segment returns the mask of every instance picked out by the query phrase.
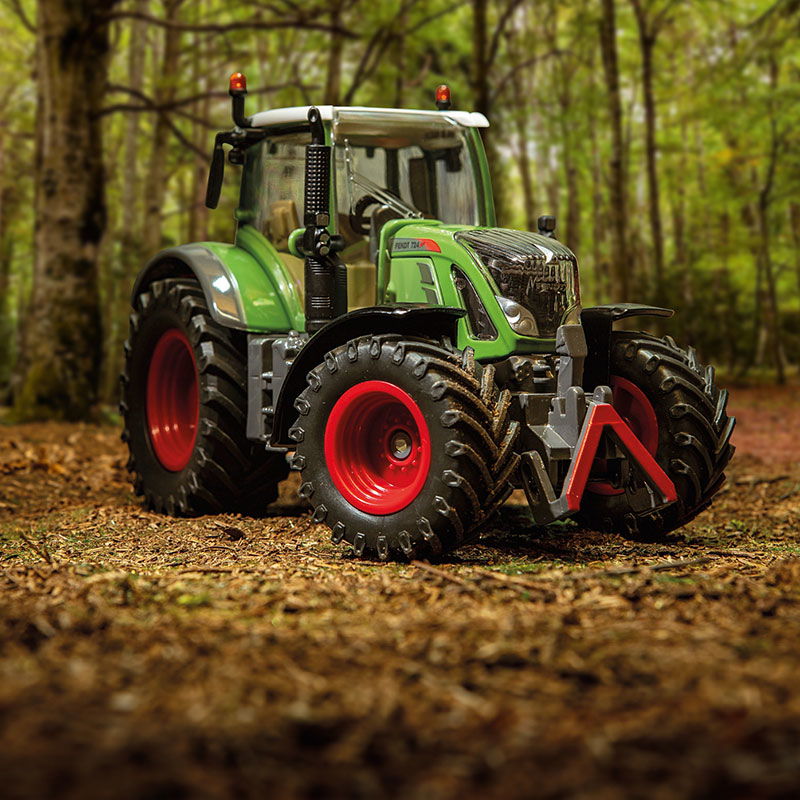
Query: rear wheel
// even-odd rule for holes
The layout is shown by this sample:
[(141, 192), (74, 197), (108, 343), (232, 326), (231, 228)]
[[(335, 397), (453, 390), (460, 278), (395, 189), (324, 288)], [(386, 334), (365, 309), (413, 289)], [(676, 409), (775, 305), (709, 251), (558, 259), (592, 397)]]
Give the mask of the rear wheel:
[(294, 403), (299, 415), (289, 434), (297, 443), (293, 465), (303, 473), (300, 492), (314, 507), (314, 520), (330, 525), (334, 543), (347, 542), (358, 557), (385, 559), (443, 555), (477, 535), (481, 527), (512, 490), (510, 480), (519, 460), (513, 449), (519, 425), (508, 418), (510, 395), (495, 388), (493, 367), (478, 367), (470, 350), (460, 353), (424, 340), (404, 340), (394, 336), (362, 337), (332, 350), (308, 376), (308, 386)]
[(244, 334), (222, 327), (213, 321), (198, 283), (190, 278), (155, 281), (137, 298), (130, 319), (130, 335), (126, 345), (120, 409), (125, 421), (123, 436), (130, 450), (128, 469), (132, 473), (135, 492), (144, 497), (147, 507), (160, 512), (189, 515), (227, 511), (258, 513), (277, 497), (278, 483), (289, 474), (284, 455), (265, 452), (263, 446), (246, 440), (246, 375)]
[(708, 506), (724, 482), (724, 470), (734, 452), (730, 439), (735, 421), (726, 414), (727, 392), (716, 387), (713, 367), (703, 367), (698, 363), (694, 349), (683, 350), (669, 337), (660, 339), (644, 332), (612, 332), (611, 349), (611, 381), (616, 409), (675, 484), (678, 501), (662, 511), (637, 511), (632, 502), (632, 485), (613, 473), (608, 464), (598, 459), (584, 495), (577, 521), (588, 527), (616, 531), (637, 540), (654, 540), (687, 523)]

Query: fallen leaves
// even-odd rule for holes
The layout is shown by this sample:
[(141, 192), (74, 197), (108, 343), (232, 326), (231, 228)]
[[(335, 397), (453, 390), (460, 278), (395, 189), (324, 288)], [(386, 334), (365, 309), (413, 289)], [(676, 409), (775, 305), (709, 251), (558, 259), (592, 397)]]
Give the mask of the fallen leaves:
[(536, 530), (522, 507), (508, 507), (482, 540), (442, 563), (376, 564), (355, 561), (334, 546), (288, 491), (264, 519), (234, 516), (175, 519), (148, 513), (136, 503), (124, 479), (122, 448), (114, 430), (52, 425), (0, 430), (0, 485), (0, 763), (5, 783), (26, 797), (52, 796), (55, 783), (83, 799), (102, 795), (113, 773), (115, 797), (168, 796), (472, 797), (586, 796), (702, 796), (718, 780), (733, 794), (757, 796), (790, 791), (800, 779), (800, 700), (796, 691), (796, 666), (800, 653), (800, 502), (791, 488), (800, 484), (797, 468), (745, 458), (733, 467), (734, 487), (691, 526), (660, 544), (640, 544), (567, 526)]

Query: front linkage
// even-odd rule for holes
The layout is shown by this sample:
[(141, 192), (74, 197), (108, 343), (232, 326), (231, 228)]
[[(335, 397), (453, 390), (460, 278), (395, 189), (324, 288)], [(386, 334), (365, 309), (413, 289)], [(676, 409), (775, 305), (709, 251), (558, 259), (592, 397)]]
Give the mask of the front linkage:
[(639, 514), (648, 514), (678, 500), (675, 485), (613, 406), (613, 391), (609, 385), (596, 386), (590, 395), (583, 388), (584, 364), (588, 351), (583, 328), (577, 324), (558, 327), (556, 346), (558, 359), (555, 395), (520, 393), (516, 395), (532, 447), (521, 455), (520, 476), (535, 524), (545, 525), (578, 512), (596, 459), (624, 461), (629, 472), (626, 488), (634, 501), (631, 506)]

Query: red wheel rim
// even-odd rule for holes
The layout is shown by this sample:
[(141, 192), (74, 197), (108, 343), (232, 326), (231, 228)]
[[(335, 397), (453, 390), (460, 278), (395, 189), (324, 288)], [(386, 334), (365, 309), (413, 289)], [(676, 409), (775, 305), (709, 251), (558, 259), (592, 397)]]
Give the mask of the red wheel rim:
[(421, 410), (408, 393), (391, 383), (372, 380), (353, 386), (338, 399), (329, 416), (324, 434), (324, 450), (327, 467), (336, 488), (350, 504), (361, 511), (381, 515), (392, 514), (408, 506), (418, 495), (426, 481), (430, 467), (431, 451), (429, 431)]
[(198, 374), (192, 346), (183, 332), (177, 329), (169, 329), (159, 339), (153, 352), (148, 371), (146, 405), (148, 429), (153, 450), (158, 460), (165, 469), (175, 472), (182, 470), (189, 462), (195, 445), (199, 416)]
[[(610, 383), (613, 393), (614, 408), (639, 439), (651, 455), (655, 456), (658, 448), (659, 430), (658, 420), (652, 405), (643, 391), (635, 384), (628, 380), (618, 376), (611, 376)], [(613, 486), (611, 482), (604, 480), (592, 480), (587, 485), (586, 491), (604, 495), (618, 495), (624, 493), (624, 489)], [(606, 465), (599, 458), (596, 465), (602, 469)]]

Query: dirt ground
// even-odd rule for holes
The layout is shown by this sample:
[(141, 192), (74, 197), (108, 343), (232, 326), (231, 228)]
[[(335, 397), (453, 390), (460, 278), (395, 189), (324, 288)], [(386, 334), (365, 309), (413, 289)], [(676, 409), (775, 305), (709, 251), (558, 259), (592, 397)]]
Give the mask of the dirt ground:
[(124, 452), (115, 429), (64, 425), (0, 427), (0, 795), (11, 798), (343, 798), (702, 797), (796, 797), (800, 778), (800, 407), (796, 388), (735, 390), (731, 409), (741, 418), (728, 485), (710, 511), (660, 545), (638, 544), (565, 525), (535, 530), (522, 505), (509, 504), (482, 541), (440, 565), (379, 565), (353, 561), (286, 494), (267, 518), (211, 517), (181, 521), (147, 513), (136, 504), (127, 484)]

